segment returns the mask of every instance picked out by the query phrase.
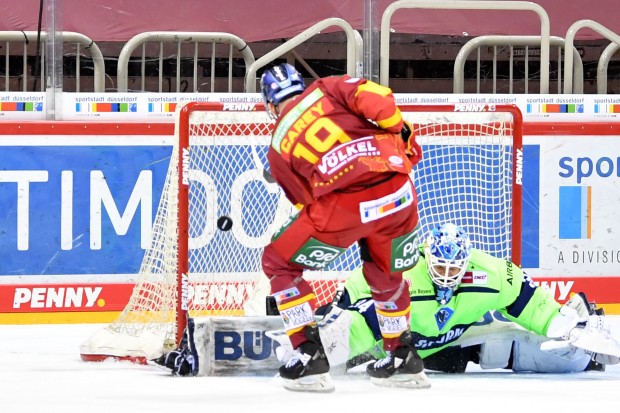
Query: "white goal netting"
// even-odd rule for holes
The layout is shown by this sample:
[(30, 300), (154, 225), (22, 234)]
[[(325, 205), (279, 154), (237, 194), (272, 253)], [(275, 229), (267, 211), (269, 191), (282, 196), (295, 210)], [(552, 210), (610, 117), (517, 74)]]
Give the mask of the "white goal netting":
[[(226, 110), (223, 104), (192, 104), (185, 107), (187, 117), (177, 116), (177, 137), (187, 131), (188, 148), (175, 145), (155, 221), (151, 246), (145, 252), (138, 281), (128, 304), (118, 318), (86, 341), (81, 348), (82, 359), (96, 361), (109, 356), (129, 359), (156, 358), (166, 346), (174, 346), (178, 338), (185, 308), (191, 316), (220, 315), (248, 315), (264, 313), (267, 281), (261, 270), (261, 254), (273, 234), (295, 210), (286, 199), (277, 185), (264, 177), (268, 166), (266, 157), (272, 124), (264, 110), (236, 111)], [(404, 117), (413, 124), (417, 138), (423, 149), (423, 159), (414, 169), (413, 176), (419, 198), (420, 223), (424, 235), (433, 224), (451, 221), (463, 226), (469, 233), (475, 246), (497, 256), (518, 261), (520, 221), (520, 188), (521, 156), (520, 115), (515, 107), (489, 106), (482, 111), (462, 112), (451, 106), (401, 106)], [(320, 305), (331, 301), (336, 288), (351, 270), (360, 265), (357, 246), (353, 246), (324, 271), (306, 271), (305, 276), (313, 285)], [(216, 223), (219, 216), (229, 216), (234, 223), (230, 231), (217, 230)], [(188, 184), (188, 199), (179, 201), (179, 177)], [(179, 152), (185, 165), (186, 174), (179, 175)], [(187, 263), (187, 270), (178, 271), (179, 263)], [(180, 299), (179, 291), (184, 292), (185, 300)]]

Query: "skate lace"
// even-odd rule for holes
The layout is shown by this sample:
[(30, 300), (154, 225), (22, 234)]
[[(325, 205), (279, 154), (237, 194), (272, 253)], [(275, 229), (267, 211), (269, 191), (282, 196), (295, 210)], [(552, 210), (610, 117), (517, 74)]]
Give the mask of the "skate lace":
[(386, 357), (375, 362), (375, 368), (382, 368), (391, 364), (392, 364), (393, 356), (392, 352), (388, 352)]
[(312, 356), (309, 355), (301, 352), (302, 351), (297, 350), (297, 351), (292, 357), (286, 364), (284, 367), (289, 368), (293, 366), (299, 362), (303, 364), (305, 367), (312, 357)]

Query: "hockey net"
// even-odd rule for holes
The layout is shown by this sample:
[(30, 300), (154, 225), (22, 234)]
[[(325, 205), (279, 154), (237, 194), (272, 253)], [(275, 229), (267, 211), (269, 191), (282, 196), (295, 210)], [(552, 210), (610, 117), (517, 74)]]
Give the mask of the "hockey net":
[[(178, 109), (175, 130), (178, 142), (173, 149), (169, 168), (155, 220), (151, 245), (145, 252), (138, 279), (129, 302), (117, 319), (90, 337), (81, 347), (81, 357), (87, 361), (98, 361), (110, 357), (144, 362), (155, 358), (177, 343), (184, 327), (186, 314), (193, 317), (208, 316), (263, 315), (269, 287), (261, 268), (261, 254), (273, 235), (295, 211), (276, 184), (270, 178), (266, 156), (272, 124), (261, 104), (234, 105), (192, 102)], [(463, 226), (469, 233), (474, 246), (501, 258), (510, 258), (518, 264), (520, 256), (522, 150), (521, 135), (521, 114), (514, 105), (445, 105), (421, 106), (400, 106), (404, 117), (414, 125), (416, 137), (423, 149), (423, 159), (412, 172), (419, 198), (419, 210), (422, 235), (434, 224), (451, 221)], [(320, 304), (329, 303), (348, 272), (360, 265), (356, 244), (326, 269), (306, 271), (304, 275), (312, 284)], [(233, 224), (229, 231), (218, 230), (217, 219), (221, 216), (231, 217)]]

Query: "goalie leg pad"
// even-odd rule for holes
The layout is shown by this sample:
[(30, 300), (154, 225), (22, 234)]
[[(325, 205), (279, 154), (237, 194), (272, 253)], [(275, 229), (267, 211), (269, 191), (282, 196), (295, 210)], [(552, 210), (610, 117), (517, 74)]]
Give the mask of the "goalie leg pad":
[[(320, 339), (323, 344), (330, 366), (338, 366), (346, 364), (350, 352), (349, 341), (350, 326), (352, 321), (351, 314), (347, 311), (333, 305), (329, 311), (322, 320), (317, 323)], [(278, 360), (282, 362), (286, 362), (292, 358), (295, 353), (290, 340), (285, 330), (266, 331), (266, 336), (278, 342), (279, 346), (275, 350)]]
[(318, 323), (320, 337), (327, 356), (331, 366), (345, 365), (349, 357), (350, 349), (349, 344), (350, 328), (352, 321), (352, 316), (348, 311), (332, 305), (331, 311)]
[(505, 368), (508, 366), (512, 349), (513, 342), (511, 340), (495, 339), (489, 339), (481, 345), (480, 359), (479, 363), (481, 368), (486, 369)]
[(513, 353), (512, 370), (516, 372), (559, 373), (571, 373), (585, 371), (591, 360), (591, 356), (586, 351), (570, 346), (543, 351), (540, 349), (540, 345), (546, 338), (533, 335), (524, 340), (514, 342)]

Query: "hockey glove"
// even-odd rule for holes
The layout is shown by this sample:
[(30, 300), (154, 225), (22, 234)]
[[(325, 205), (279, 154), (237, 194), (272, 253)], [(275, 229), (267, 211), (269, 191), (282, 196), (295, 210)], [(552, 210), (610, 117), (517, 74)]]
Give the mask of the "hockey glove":
[(594, 308), (586, 299), (584, 294), (580, 293), (572, 297), (565, 305), (560, 308), (560, 314), (553, 319), (546, 336), (560, 340), (555, 345), (551, 342), (543, 343), (540, 349), (549, 349), (560, 344), (568, 344), (595, 354), (594, 358), (597, 362), (605, 364), (617, 364), (620, 360), (620, 346), (611, 335), (609, 325), (603, 315), (598, 315)]
[(585, 325), (581, 324), (571, 330), (568, 339), (572, 346), (583, 349), (595, 354), (594, 359), (598, 362), (604, 364), (616, 364), (620, 362), (620, 345), (611, 335), (609, 325), (604, 317), (596, 315), (591, 315)]
[(181, 376), (196, 376), (199, 370), (199, 360), (194, 341), (194, 321), (192, 318), (188, 318), (187, 326), (180, 344), (178, 348), (162, 356), (158, 359), (154, 361), (158, 364), (166, 367), (170, 369), (174, 375)]
[(403, 120), (403, 127), (401, 131), (401, 136), (404, 142), (407, 143), (413, 132), (413, 129), (411, 125), (408, 121)]
[(547, 330), (547, 337), (559, 340), (569, 340), (571, 332), (576, 328), (585, 326), (590, 315), (589, 304), (583, 294), (575, 294), (570, 300), (559, 309), (559, 313), (551, 322)]
[(422, 151), (420, 145), (416, 141), (413, 131), (412, 125), (407, 121), (403, 120), (403, 127), (401, 131), (401, 136), (405, 144), (405, 152), (413, 165), (417, 164), (422, 158)]
[(195, 376), (198, 370), (197, 359), (187, 348), (183, 349), (179, 349), (171, 351), (164, 356), (164, 361), (162, 365), (172, 370), (172, 374), (180, 376), (186, 376), (190, 375)]

